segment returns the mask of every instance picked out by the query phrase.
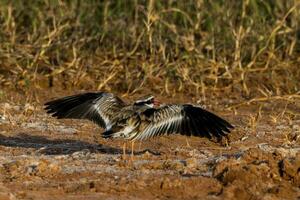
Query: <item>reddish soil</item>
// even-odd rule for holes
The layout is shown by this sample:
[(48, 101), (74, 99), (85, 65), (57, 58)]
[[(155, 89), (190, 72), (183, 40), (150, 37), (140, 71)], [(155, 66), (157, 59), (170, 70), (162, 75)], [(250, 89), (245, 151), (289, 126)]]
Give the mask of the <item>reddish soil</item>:
[(92, 123), (82, 120), (57, 120), (46, 115), (42, 108), (42, 103), (26, 104), (9, 98), (0, 100), (0, 199), (74, 199), (78, 200), (89, 199), (217, 199), (300, 199), (300, 119), (298, 115), (279, 114), (284, 110), (299, 114), (299, 103), (290, 107), (275, 103), (263, 103), (262, 115), (257, 115), (259, 105), (251, 105), (237, 108), (235, 113), (227, 109), (222, 109), (227, 104), (233, 104), (228, 100), (213, 100), (214, 104), (206, 106), (211, 110), (215, 111), (236, 126), (230, 137), (229, 147), (204, 138), (186, 137), (178, 135), (167, 136), (136, 144), (134, 160), (130, 160), (130, 148), (126, 159), (122, 159), (122, 149), (123, 141), (102, 139), (100, 134), (102, 130)]

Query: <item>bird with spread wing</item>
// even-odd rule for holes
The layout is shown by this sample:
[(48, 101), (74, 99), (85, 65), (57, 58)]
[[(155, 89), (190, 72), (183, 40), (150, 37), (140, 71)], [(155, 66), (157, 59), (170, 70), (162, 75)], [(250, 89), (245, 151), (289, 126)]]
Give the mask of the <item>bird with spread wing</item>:
[[(61, 98), (45, 103), (45, 108), (48, 113), (57, 118), (84, 119), (90, 120), (106, 130), (101, 135), (105, 138), (123, 138), (132, 141), (132, 153), (133, 149), (134, 141), (139, 140), (146, 140), (158, 136), (167, 135), (176, 133), (188, 136), (193, 136), (206, 137), (210, 139), (214, 137), (219, 139), (228, 134), (233, 127), (230, 123), (218, 116), (198, 106), (189, 104), (171, 104), (161, 105), (154, 96), (150, 95), (137, 100), (131, 104), (127, 104), (118, 97), (111, 93), (99, 92), (91, 92)], [(124, 143), (123, 151), (125, 155), (126, 142)]]

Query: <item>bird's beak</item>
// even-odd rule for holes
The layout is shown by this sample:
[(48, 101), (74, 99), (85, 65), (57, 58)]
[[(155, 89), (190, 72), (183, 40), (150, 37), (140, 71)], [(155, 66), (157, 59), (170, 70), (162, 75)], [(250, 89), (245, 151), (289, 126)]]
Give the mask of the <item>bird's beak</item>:
[(155, 106), (159, 106), (160, 104), (160, 102), (156, 99), (153, 100), (153, 105)]

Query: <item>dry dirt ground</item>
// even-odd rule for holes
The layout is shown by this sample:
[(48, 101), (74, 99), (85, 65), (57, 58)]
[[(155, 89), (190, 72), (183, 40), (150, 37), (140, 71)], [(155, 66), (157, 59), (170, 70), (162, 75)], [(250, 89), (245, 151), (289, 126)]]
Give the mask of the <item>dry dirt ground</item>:
[(102, 130), (90, 122), (78, 120), (58, 120), (50, 117), (43, 111), (41, 103), (32, 104), (18, 103), (11, 98), (1, 100), (0, 105), (0, 199), (73, 199), (77, 200), (90, 199), (215, 199), (300, 199), (300, 131), (299, 104), (288, 105), (283, 103), (264, 103), (260, 114), (258, 110), (259, 105), (251, 105), (238, 108), (235, 112), (223, 108), (229, 103), (224, 100), (207, 106), (232, 123), (236, 127), (230, 136), (231, 144), (227, 146), (202, 138), (192, 137), (188, 138), (177, 135), (167, 136), (136, 144), (134, 160), (130, 160), (130, 149), (128, 149), (128, 159), (122, 159), (122, 149), (123, 141), (102, 139), (100, 135)]

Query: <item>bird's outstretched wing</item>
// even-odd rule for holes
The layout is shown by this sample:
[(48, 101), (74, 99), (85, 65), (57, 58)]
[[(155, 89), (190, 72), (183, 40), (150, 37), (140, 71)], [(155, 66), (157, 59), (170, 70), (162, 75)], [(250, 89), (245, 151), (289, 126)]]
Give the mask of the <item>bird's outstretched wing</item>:
[(156, 136), (167, 134), (177, 133), (190, 136), (199, 136), (211, 138), (213, 136), (219, 138), (228, 134), (233, 127), (230, 123), (212, 113), (201, 108), (193, 105), (186, 104), (184, 105), (167, 105), (157, 109), (153, 108), (152, 109), (148, 109), (141, 114), (141, 118), (145, 123), (144, 127), (140, 127), (140, 133), (136, 134), (133, 139), (142, 140)]
[(87, 119), (92, 121), (96, 123), (107, 130), (111, 128), (114, 123), (113, 116), (123, 108), (125, 104), (121, 99), (114, 95), (110, 93), (99, 92), (97, 93), (86, 93), (70, 96), (65, 97), (45, 103), (45, 110), (54, 117), (60, 118), (81, 119)]

